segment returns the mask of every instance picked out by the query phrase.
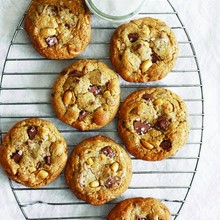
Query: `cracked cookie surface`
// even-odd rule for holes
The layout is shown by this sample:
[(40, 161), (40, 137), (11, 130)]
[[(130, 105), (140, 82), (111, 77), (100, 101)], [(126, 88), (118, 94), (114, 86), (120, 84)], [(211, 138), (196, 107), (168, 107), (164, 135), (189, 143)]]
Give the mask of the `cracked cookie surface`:
[(172, 69), (175, 63), (178, 53), (178, 46), (175, 35), (171, 29), (161, 20), (148, 17), (144, 18), (141, 18), (122, 25), (118, 27), (112, 36), (110, 46), (110, 57), (111, 61), (117, 72), (121, 75), (124, 80), (131, 82), (143, 82), (154, 81), (159, 80), (165, 77)]
[(187, 108), (184, 102), (181, 98), (171, 91), (163, 88), (149, 88), (145, 89), (142, 89), (132, 93), (126, 98), (119, 111), (118, 129), (120, 136), (129, 152), (136, 157), (140, 159), (153, 161), (157, 160), (161, 160), (174, 155), (187, 141), (189, 130), (188, 113)]
[(87, 46), (90, 40), (91, 36), (90, 18), (90, 14), (84, 0), (34, 0), (31, 5), (27, 12), (25, 19), (25, 28), (30, 38), (35, 49), (42, 55), (50, 59), (69, 59), (74, 57), (80, 54)]
[(124, 200), (117, 204), (110, 212), (107, 217), (107, 220), (170, 220), (171, 218), (170, 212), (167, 206), (159, 200), (158, 200), (154, 198), (130, 198), (125, 200)]
[(112, 140), (106, 137), (102, 136), (95, 136), (87, 139), (78, 144), (73, 150), (68, 160), (67, 165), (65, 171), (66, 182), (69, 187), (78, 198), (83, 200), (89, 203), (97, 206), (105, 203), (116, 198), (126, 191), (129, 185), (132, 175), (132, 167), (131, 160), (129, 156), (125, 150), (119, 145)]
[(116, 114), (120, 103), (120, 83), (117, 74), (105, 64), (99, 61), (93, 60), (80, 60), (75, 62), (70, 66), (64, 69), (54, 84), (52, 96), (52, 103), (57, 116), (64, 122), (80, 130), (87, 130), (100, 128), (112, 121)]
[(2, 144), (0, 148), (0, 154), (1, 156), (0, 161), (2, 166), (6, 173), (11, 179), (28, 187), (36, 188), (48, 184), (54, 180), (63, 170), (67, 160), (67, 147), (66, 142), (52, 122), (47, 121), (40, 119), (35, 118), (31, 118), (19, 122), (14, 125), (9, 131), (4, 138)]

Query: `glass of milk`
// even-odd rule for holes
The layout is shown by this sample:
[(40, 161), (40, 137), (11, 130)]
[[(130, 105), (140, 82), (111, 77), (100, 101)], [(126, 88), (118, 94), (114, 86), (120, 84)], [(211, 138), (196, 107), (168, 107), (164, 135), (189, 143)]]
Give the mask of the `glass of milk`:
[(97, 15), (102, 18), (109, 21), (118, 22), (122, 22), (130, 19), (136, 15), (137, 15), (141, 8), (145, 0), (85, 0), (86, 3), (90, 10)]

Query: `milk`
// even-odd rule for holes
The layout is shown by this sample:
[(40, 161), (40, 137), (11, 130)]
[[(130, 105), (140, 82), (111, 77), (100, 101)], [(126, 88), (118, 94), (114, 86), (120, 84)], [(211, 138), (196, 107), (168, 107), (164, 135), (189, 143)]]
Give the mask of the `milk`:
[(142, 0), (91, 0), (91, 1), (95, 6), (98, 9), (104, 13), (113, 16), (120, 16), (127, 15), (131, 13), (137, 9), (141, 4), (144, 1)]

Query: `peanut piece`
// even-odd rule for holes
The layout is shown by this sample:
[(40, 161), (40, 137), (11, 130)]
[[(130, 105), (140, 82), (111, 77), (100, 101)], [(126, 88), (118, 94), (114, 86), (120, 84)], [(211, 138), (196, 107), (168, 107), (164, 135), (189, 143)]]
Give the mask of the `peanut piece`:
[(154, 103), (157, 107), (158, 106), (163, 104), (163, 100), (162, 99), (158, 99), (154, 101)]
[(96, 181), (92, 181), (89, 185), (91, 186), (89, 187), (95, 188), (99, 186), (99, 181), (98, 180), (94, 180)]
[[(90, 24), (90, 17), (88, 16), (85, 17), (85, 22), (87, 25)], [(79, 21), (79, 23), (80, 23), (80, 22)]]
[(42, 13), (44, 8), (43, 5), (38, 5), (37, 8), (38, 13), (42, 14), (40, 13)]
[[(77, 27), (76, 27), (78, 30), (81, 29), (81, 22), (78, 22), (77, 25)], [(86, 18), (87, 18), (87, 17), (86, 16)]]
[(58, 156), (62, 155), (64, 153), (65, 149), (61, 143), (56, 142), (52, 144), (53, 154), (53, 155)]
[(155, 217), (155, 220), (159, 220), (159, 218), (157, 214)]
[(39, 171), (37, 175), (39, 177), (37, 178), (44, 179), (50, 174), (46, 171), (44, 170), (40, 170), (42, 171)]
[(162, 105), (164, 109), (165, 112), (169, 113), (173, 111), (173, 105), (171, 103), (167, 102), (166, 103), (162, 103), (164, 104)]
[(141, 68), (142, 72), (146, 72), (152, 65), (153, 64), (151, 60), (147, 60), (145, 61), (141, 64)]
[(34, 167), (29, 167), (29, 170), (32, 174), (32, 172), (36, 171), (36, 168)]
[(150, 34), (150, 28), (146, 25), (144, 25), (142, 31), (143, 29), (143, 33), (146, 35), (144, 36), (149, 36)]
[(146, 141), (142, 139), (141, 142), (142, 145), (146, 148), (150, 150), (151, 150), (155, 147), (153, 145)]
[(94, 162), (93, 161), (91, 158), (88, 158), (86, 162), (88, 166), (89, 164), (89, 166), (93, 165)]
[(113, 162), (115, 163), (111, 164), (111, 166), (110, 166), (113, 171), (116, 172), (117, 172), (119, 168), (119, 164), (117, 162)]
[(107, 157), (103, 154), (100, 155), (102, 160), (105, 160), (106, 158)]
[(63, 102), (65, 106), (69, 105), (71, 102), (72, 96), (73, 96), (71, 91), (67, 91), (67, 93), (66, 91), (63, 98)]
[(56, 35), (56, 30), (52, 28), (48, 28), (46, 29), (42, 29), (41, 31), (41, 35), (46, 38), (47, 37)]

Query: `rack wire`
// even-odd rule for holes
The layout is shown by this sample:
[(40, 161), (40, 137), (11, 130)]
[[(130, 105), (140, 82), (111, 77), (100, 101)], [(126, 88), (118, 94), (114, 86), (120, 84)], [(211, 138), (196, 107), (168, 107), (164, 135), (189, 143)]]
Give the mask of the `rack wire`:
[[(186, 103), (188, 107), (191, 127), (188, 142), (176, 155), (165, 160), (156, 162), (146, 162), (132, 157), (133, 167), (133, 176), (131, 184), (126, 192), (118, 198), (100, 207), (94, 207), (76, 198), (69, 190), (65, 183), (63, 173), (52, 183), (44, 187), (37, 189), (28, 188), (9, 180), (12, 191), (25, 220), (85, 219), (96, 220), (105, 219), (111, 208), (118, 202), (126, 198), (139, 196), (146, 197), (154, 197), (163, 201), (171, 210), (172, 220), (177, 218), (192, 186), (193, 180), (196, 173), (201, 151), (203, 136), (204, 114), (204, 101), (201, 74), (195, 50), (189, 35), (178, 14), (169, 0), (147, 0), (138, 17), (148, 16), (163, 19), (175, 33), (180, 47), (180, 53), (175, 68), (162, 81), (141, 84), (135, 83), (127, 83), (121, 79), (122, 101), (133, 91), (145, 87), (166, 87), (180, 95)], [(55, 79), (61, 70), (75, 60), (84, 58), (101, 60), (111, 67), (109, 59), (109, 40), (117, 25), (100, 19), (92, 14), (92, 39), (87, 49), (78, 57), (72, 60), (47, 60), (34, 51), (23, 26), (24, 14), (17, 27), (9, 47), (1, 77), (0, 92), (0, 132), (1, 140), (14, 123), (23, 119), (31, 117), (38, 117), (52, 121), (66, 139), (70, 153), (75, 145), (85, 138), (98, 134), (108, 136), (122, 145), (116, 129), (117, 117), (110, 124), (103, 128), (95, 131), (88, 131), (80, 132), (64, 124), (57, 119), (51, 107), (50, 98), (51, 89)]]

